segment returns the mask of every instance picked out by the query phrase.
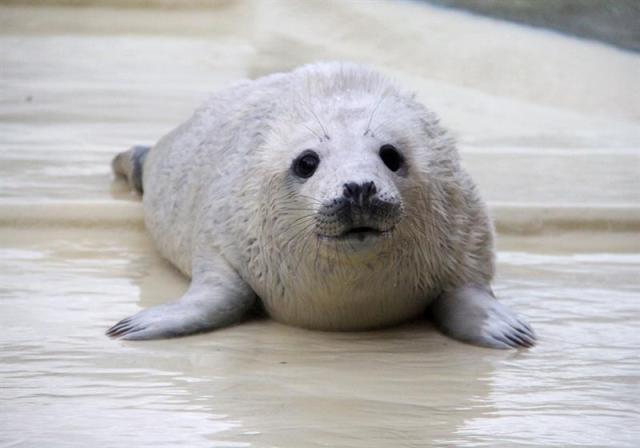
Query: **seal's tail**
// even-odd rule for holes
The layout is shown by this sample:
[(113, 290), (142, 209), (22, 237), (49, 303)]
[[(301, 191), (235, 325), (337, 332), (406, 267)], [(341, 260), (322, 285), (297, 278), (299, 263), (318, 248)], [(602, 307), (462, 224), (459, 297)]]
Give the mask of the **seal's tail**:
[(125, 178), (131, 187), (141, 194), (143, 193), (143, 170), (144, 162), (148, 153), (151, 148), (148, 146), (135, 146), (127, 151), (118, 154), (112, 161), (112, 168), (115, 175)]

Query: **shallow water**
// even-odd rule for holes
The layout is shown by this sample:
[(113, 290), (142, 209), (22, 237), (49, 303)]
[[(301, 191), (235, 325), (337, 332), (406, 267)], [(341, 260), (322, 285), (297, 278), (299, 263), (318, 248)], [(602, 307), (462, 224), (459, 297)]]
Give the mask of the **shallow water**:
[[(640, 203), (640, 104), (636, 92), (623, 93), (640, 72), (640, 57), (596, 44), (408, 3), (375, 3), (365, 10), (353, 3), (307, 3), (305, 8), (249, 2), (225, 3), (207, 10), (0, 7), (0, 385), (0, 446), (187, 446), (220, 447), (559, 446), (635, 447), (640, 443), (640, 356), (640, 277), (639, 207)], [(389, 330), (363, 333), (321, 333), (286, 327), (265, 319), (253, 319), (235, 327), (180, 340), (128, 343), (106, 339), (103, 331), (123, 316), (181, 295), (187, 281), (157, 255), (141, 226), (139, 200), (110, 178), (109, 162), (114, 153), (132, 144), (152, 142), (181, 121), (206, 94), (235, 80), (321, 58), (346, 58), (370, 62), (415, 89), (458, 135), (465, 164), (479, 183), (505, 233), (499, 236), (497, 292), (501, 299), (527, 317), (538, 333), (540, 343), (529, 351), (493, 351), (460, 344), (440, 335), (425, 321)], [(541, 227), (523, 236), (522, 215), (534, 216), (543, 203), (572, 225)], [(609, 231), (588, 231), (595, 216), (610, 216)], [(477, 57), (490, 54), (512, 77)], [(422, 54), (424, 63), (406, 63), (407, 54)], [(399, 39), (401, 27), (412, 39)]]
[(420, 321), (394, 330), (360, 333), (320, 333), (286, 327), (260, 318), (235, 327), (186, 339), (140, 343), (124, 343), (106, 339), (102, 332), (119, 318), (178, 295), (186, 286), (185, 280), (156, 256), (146, 236), (139, 231), (87, 230), (56, 230), (44, 233), (5, 229), (2, 233), (2, 374), (2, 440), (10, 446), (112, 446), (124, 444), (135, 446), (413, 446), (423, 445), (494, 446), (498, 444), (636, 446), (639, 437), (637, 401), (640, 391), (637, 350), (640, 319), (637, 308), (639, 253), (531, 253), (508, 247), (501, 251), (496, 292), (510, 305), (526, 314), (540, 336), (539, 344), (530, 351), (495, 351), (459, 344), (440, 335), (428, 324)]

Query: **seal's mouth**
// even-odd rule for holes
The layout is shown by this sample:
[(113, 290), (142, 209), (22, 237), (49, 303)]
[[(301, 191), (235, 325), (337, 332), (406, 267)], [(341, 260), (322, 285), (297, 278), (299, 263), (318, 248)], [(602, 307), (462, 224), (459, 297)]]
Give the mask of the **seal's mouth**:
[(319, 235), (323, 239), (338, 241), (353, 242), (372, 241), (389, 236), (392, 232), (393, 228), (385, 230), (367, 226), (359, 226), (357, 227), (353, 227), (338, 235), (333, 236), (325, 235)]
[(338, 238), (343, 239), (352, 239), (363, 240), (367, 238), (376, 237), (380, 237), (383, 231), (370, 227), (363, 226), (361, 227), (355, 227), (341, 234)]

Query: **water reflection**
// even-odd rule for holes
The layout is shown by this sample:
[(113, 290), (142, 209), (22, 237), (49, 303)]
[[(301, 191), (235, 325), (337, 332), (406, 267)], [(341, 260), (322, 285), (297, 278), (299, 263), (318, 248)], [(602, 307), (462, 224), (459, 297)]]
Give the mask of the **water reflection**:
[(606, 445), (615, 433), (617, 446), (629, 446), (637, 435), (632, 428), (639, 415), (634, 408), (640, 382), (636, 352), (640, 322), (636, 299), (640, 284), (632, 270), (639, 265), (633, 256), (609, 254), (554, 255), (508, 252), (500, 253), (502, 279), (495, 288), (505, 301), (528, 316), (540, 335), (540, 344), (528, 352), (502, 352), (474, 348), (444, 338), (426, 323), (416, 322), (397, 329), (362, 333), (326, 333), (301, 330), (260, 319), (206, 335), (167, 341), (128, 343), (107, 340), (102, 334), (111, 322), (136, 310), (178, 295), (187, 287), (184, 279), (156, 255), (144, 233), (97, 231), (83, 232), (61, 231), (49, 235), (4, 230), (2, 237), (2, 308), (3, 439), (33, 446), (56, 439), (64, 446), (75, 440), (104, 446), (135, 441), (136, 446), (320, 446), (328, 443), (343, 446), (395, 446), (426, 441), (435, 445), (480, 446), (497, 442), (554, 444), (569, 440), (585, 445)]

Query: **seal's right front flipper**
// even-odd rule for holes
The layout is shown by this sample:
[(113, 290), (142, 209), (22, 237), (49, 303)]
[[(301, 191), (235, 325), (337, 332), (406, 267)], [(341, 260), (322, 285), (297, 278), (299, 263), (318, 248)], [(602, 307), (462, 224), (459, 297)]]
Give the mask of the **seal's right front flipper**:
[(235, 272), (228, 268), (221, 271), (209, 272), (200, 276), (193, 281), (188, 291), (177, 301), (157, 306), (141, 311), (134, 315), (124, 319), (109, 329), (106, 334), (111, 337), (129, 340), (144, 340), (169, 338), (189, 335), (217, 329), (238, 322), (252, 307), (256, 299), (255, 293), (251, 289)]

